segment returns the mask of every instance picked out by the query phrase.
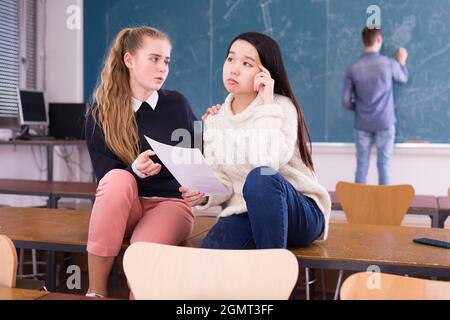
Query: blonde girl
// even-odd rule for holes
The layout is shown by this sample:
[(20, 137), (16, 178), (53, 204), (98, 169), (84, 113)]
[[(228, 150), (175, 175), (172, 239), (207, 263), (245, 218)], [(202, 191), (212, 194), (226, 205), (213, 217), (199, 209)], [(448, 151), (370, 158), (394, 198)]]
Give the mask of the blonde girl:
[(148, 27), (125, 28), (117, 35), (105, 63), (99, 84), (95, 91), (95, 103), (87, 114), (86, 137), (88, 148), (98, 183), (95, 202), (92, 211), (89, 229), (87, 249), (88, 253), (89, 285), (88, 296), (108, 296), (107, 280), (114, 260), (120, 250), (123, 239), (129, 237), (131, 243), (141, 241), (178, 245), (186, 239), (192, 230), (194, 220), (191, 208), (181, 199), (178, 183), (170, 173), (161, 163), (145, 140), (144, 135), (166, 144), (178, 145), (179, 141), (172, 141), (172, 133), (178, 129), (186, 129), (193, 135), (193, 124), (196, 119), (186, 98), (177, 92), (161, 89), (168, 75), (172, 47), (167, 35), (156, 29)]

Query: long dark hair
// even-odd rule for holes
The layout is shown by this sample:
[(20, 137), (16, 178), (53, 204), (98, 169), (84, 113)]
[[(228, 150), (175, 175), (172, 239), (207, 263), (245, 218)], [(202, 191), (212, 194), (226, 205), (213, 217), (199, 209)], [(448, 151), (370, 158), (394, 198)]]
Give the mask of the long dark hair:
[(261, 33), (253, 32), (249, 32), (239, 35), (231, 41), (227, 51), (229, 53), (231, 46), (238, 40), (243, 40), (248, 42), (256, 48), (263, 66), (268, 69), (275, 83), (274, 86), (274, 93), (288, 97), (289, 97), (295, 106), (297, 111), (298, 121), (298, 145), (301, 157), (306, 166), (312, 170), (314, 170), (311, 154), (311, 139), (300, 103), (296, 98), (289, 81), (288, 76), (283, 61), (280, 48), (274, 39)]

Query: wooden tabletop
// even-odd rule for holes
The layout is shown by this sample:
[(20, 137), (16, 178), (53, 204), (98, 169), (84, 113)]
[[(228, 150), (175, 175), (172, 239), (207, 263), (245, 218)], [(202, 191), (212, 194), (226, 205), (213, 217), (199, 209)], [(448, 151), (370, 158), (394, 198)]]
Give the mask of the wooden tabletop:
[(37, 300), (119, 300), (117, 299), (107, 298), (103, 298), (87, 297), (84, 295), (79, 295), (63, 293), (55, 292), (51, 292), (46, 295), (40, 296), (42, 297), (37, 298)]
[(408, 211), (408, 213), (418, 214), (431, 213), (438, 211), (438, 204), (437, 199), (435, 196), (425, 195), (415, 195), (415, 196), (412, 202)]
[(448, 268), (450, 273), (450, 250), (446, 249), (413, 243), (412, 240), (416, 238), (426, 237), (450, 242), (450, 229), (400, 227), (394, 226), (360, 225), (348, 224), (330, 224), (328, 239), (323, 242), (317, 242), (307, 247), (291, 249), (292, 252), (300, 259), (320, 261), (340, 261), (349, 262), (399, 265), (417, 267)]
[(86, 245), (90, 215), (90, 211), (38, 208), (24, 208), (4, 207), (0, 209), (0, 233), (8, 236), (13, 240), (31, 241), (36, 242), (79, 245)]
[(114, 300), (116, 299), (104, 298), (97, 298), (87, 297), (84, 295), (79, 295), (63, 293), (42, 291), (25, 289), (13, 288), (0, 287), (0, 301), (3, 300)]
[(43, 297), (49, 294), (49, 292), (44, 291), (30, 290), (26, 289), (10, 288), (0, 287), (0, 300), (35, 300)]
[[(53, 244), (87, 245), (88, 230), (90, 215), (90, 211), (38, 208), (26, 208), (0, 207), (0, 233), (8, 236), (13, 240), (36, 242)], [(216, 221), (216, 219), (211, 217), (197, 217), (190, 238), (195, 238), (209, 230)], [(129, 244), (126, 239), (124, 246)]]
[(439, 210), (442, 211), (450, 212), (450, 201), (449, 197), (441, 196), (443, 197), (439, 197), (438, 200)]
[(97, 185), (92, 182), (73, 182), (53, 181), (52, 186), (52, 193), (55, 195), (63, 195), (70, 196), (68, 195), (83, 196), (90, 196), (94, 197), (96, 192)]
[(34, 180), (27, 180), (5, 179), (0, 179), (0, 193), (13, 193), (36, 194), (49, 196), (52, 191), (52, 181)]

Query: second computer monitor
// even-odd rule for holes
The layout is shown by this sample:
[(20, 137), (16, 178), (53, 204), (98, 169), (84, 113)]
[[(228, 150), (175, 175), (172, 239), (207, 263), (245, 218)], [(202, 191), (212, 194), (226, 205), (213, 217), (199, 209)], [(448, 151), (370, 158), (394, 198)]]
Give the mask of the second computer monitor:
[(49, 129), (49, 134), (58, 139), (84, 139), (86, 105), (85, 103), (49, 103), (49, 116), (50, 120)]

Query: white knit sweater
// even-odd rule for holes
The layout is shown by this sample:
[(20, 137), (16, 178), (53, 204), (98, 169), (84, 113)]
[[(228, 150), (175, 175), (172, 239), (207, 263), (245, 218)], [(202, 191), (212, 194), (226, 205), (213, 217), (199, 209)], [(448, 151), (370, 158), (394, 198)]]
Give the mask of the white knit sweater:
[(252, 169), (263, 166), (269, 166), (276, 170), (293, 185), (296, 190), (313, 199), (324, 214), (325, 230), (319, 240), (325, 240), (328, 233), (328, 226), (331, 209), (331, 203), (329, 195), (325, 188), (319, 184), (315, 175), (302, 161), (297, 142), (297, 132), (298, 124), (296, 108), (289, 98), (281, 95), (274, 95), (274, 104), (264, 105), (260, 95), (241, 113), (234, 115), (231, 109), (232, 93), (226, 99), (221, 109), (217, 115), (209, 116), (205, 122), (204, 141), (204, 149), (205, 157), (222, 183), (230, 190), (231, 195), (226, 197), (220, 196), (210, 197), (207, 204), (203, 206), (197, 206), (198, 211), (227, 202), (226, 206), (218, 217), (224, 217), (247, 212), (246, 204), (243, 195), (243, 186), (247, 176)]

